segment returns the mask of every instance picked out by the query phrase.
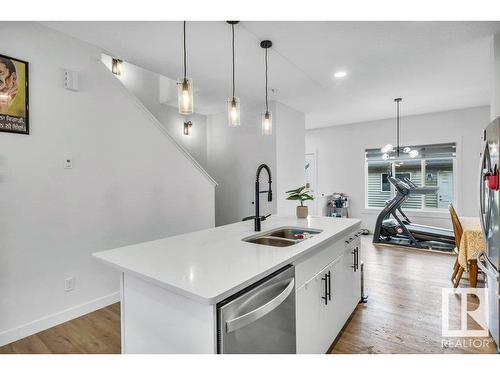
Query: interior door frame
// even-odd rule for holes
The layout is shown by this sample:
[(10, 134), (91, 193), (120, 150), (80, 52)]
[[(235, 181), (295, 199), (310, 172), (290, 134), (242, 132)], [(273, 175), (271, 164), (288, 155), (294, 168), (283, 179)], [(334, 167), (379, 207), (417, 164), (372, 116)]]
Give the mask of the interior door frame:
[(318, 199), (320, 195), (318, 192), (318, 166), (317, 151), (312, 151), (314, 152), (306, 152), (305, 155), (305, 161), (308, 155), (312, 156), (312, 158), (314, 161), (314, 165), (312, 171), (315, 172), (311, 175), (312, 179), (313, 188), (312, 192), (315, 199), (312, 201), (313, 207), (313, 214), (316, 215), (321, 216), (321, 213), (318, 213)]

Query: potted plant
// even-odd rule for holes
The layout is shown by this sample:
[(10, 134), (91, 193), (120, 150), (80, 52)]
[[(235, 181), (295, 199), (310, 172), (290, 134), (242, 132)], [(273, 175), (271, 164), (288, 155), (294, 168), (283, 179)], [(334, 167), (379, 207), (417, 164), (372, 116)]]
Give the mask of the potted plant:
[(304, 206), (304, 202), (308, 200), (312, 200), (315, 198), (309, 194), (310, 190), (308, 186), (303, 186), (286, 192), (289, 195), (286, 200), (296, 200), (300, 201), (300, 206), (297, 206), (296, 214), (298, 218), (306, 218), (308, 215), (308, 207)]

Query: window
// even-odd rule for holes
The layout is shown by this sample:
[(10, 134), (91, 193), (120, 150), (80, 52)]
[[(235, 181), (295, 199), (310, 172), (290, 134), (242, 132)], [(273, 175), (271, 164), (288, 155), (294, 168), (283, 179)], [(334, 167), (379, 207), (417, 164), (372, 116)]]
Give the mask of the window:
[(418, 186), (438, 186), (436, 194), (418, 195), (411, 195), (402, 207), (406, 209), (421, 210), (442, 210), (447, 209), (449, 203), (454, 202), (454, 192), (456, 147), (455, 143), (433, 145), (411, 146), (411, 149), (419, 150), (419, 156), (413, 159), (403, 152), (398, 159), (394, 158), (383, 160), (380, 150), (376, 149), (366, 150), (366, 207), (371, 208), (381, 208), (385, 206), (386, 202), (395, 196), (395, 190), (388, 180), (389, 173), (400, 179), (409, 179)]

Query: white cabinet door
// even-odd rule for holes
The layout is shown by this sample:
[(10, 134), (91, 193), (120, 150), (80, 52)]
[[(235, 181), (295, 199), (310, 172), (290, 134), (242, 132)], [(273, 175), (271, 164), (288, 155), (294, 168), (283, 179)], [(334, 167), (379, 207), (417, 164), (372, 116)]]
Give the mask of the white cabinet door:
[(327, 310), (327, 315), (324, 329), (328, 334), (329, 343), (325, 350), (326, 351), (333, 342), (356, 307), (360, 298), (360, 282), (359, 255), (354, 252), (360, 247), (353, 245), (346, 249), (342, 256), (327, 266), (326, 271), (330, 272), (331, 294), (331, 301), (328, 301)]
[(325, 280), (326, 268), (318, 273), (296, 291), (296, 324), (297, 346), (297, 353), (325, 353), (325, 331), (327, 311), (326, 306), (327, 301), (325, 302), (327, 288)]
[(341, 295), (340, 297), (342, 308), (341, 315), (341, 319), (345, 322), (353, 312), (360, 300), (361, 296), (361, 271), (360, 266), (361, 248), (359, 240), (352, 243), (344, 252), (339, 285)]
[(328, 303), (325, 307), (326, 311), (326, 317), (323, 328), (326, 336), (324, 339), (325, 343), (323, 353), (327, 351), (333, 342), (343, 326), (345, 322), (343, 318), (345, 307), (343, 306), (345, 298), (345, 288), (342, 281), (343, 275), (344, 256), (341, 256), (327, 266), (326, 271), (329, 276), (329, 298)]
[(328, 265), (296, 291), (296, 314), (297, 353), (314, 353), (321, 354), (326, 352), (332, 343), (344, 323), (338, 319), (340, 308), (337, 292), (333, 289), (337, 279), (341, 273), (342, 257), (339, 257)]
[[(296, 319), (297, 353), (325, 353), (332, 344), (358, 303), (360, 298), (361, 278), (359, 265), (360, 259), (360, 249), (359, 240), (348, 245), (336, 259), (327, 264), (324, 268), (296, 290)], [(359, 254), (352, 254), (357, 247)]]

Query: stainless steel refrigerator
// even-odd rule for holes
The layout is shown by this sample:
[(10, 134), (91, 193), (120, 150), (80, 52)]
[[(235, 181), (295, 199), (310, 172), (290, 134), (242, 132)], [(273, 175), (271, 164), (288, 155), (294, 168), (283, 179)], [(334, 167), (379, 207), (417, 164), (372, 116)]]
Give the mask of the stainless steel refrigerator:
[(487, 319), (490, 332), (498, 347), (500, 346), (499, 331), (500, 320), (499, 313), (499, 272), (500, 268), (499, 257), (500, 242), (499, 221), (499, 170), (500, 117), (488, 125), (483, 134), (483, 140), (484, 140), (480, 166), (480, 219), (486, 243), (486, 251), (478, 255), (477, 259), (478, 265), (485, 275), (488, 291), (488, 315)]

